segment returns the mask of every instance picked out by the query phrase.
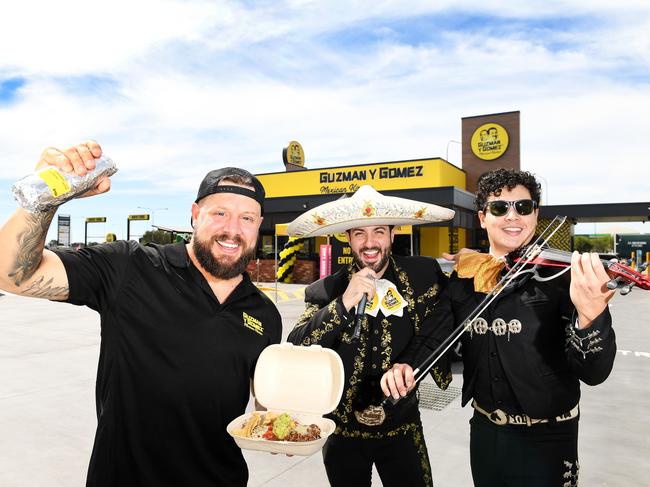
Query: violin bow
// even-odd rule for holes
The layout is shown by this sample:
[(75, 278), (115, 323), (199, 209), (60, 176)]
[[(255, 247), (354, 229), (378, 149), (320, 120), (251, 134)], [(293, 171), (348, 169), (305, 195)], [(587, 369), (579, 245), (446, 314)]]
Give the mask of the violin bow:
[[(508, 285), (521, 274), (524, 269), (535, 257), (567, 220), (567, 217), (556, 216), (551, 222), (540, 234), (533, 244), (528, 246), (526, 250), (518, 260), (500, 280), (494, 288), (485, 297), (481, 302), (428, 357), (424, 359), (420, 365), (413, 370), (414, 376), (414, 385), (418, 384), (438, 361), (458, 340), (466, 330), (470, 329), (474, 320), (479, 317)], [(396, 399), (388, 395), (382, 402), (382, 406), (389, 402), (393, 405), (397, 404), (403, 397)]]

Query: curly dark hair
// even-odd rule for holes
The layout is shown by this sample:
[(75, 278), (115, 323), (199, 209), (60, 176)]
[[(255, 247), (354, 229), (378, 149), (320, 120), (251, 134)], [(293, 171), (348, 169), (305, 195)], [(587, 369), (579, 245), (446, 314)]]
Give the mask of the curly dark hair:
[(480, 176), (477, 183), (476, 206), (478, 210), (484, 210), (487, 200), (490, 195), (499, 196), (504, 188), (511, 190), (517, 185), (521, 185), (528, 189), (531, 195), (531, 199), (539, 205), (541, 196), (541, 187), (531, 172), (523, 171), (519, 171), (511, 169), (500, 168), (485, 173)]

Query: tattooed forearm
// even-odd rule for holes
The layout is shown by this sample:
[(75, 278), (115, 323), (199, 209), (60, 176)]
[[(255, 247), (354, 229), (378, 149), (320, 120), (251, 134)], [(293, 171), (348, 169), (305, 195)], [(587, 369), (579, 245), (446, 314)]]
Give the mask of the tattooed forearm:
[(19, 286), (32, 276), (38, 267), (40, 263), (46, 235), (56, 210), (56, 208), (48, 211), (33, 214), (29, 213), (26, 219), (27, 228), (18, 237), (18, 243), (19, 247), (14, 266), (8, 275), (9, 278), (13, 279), (15, 285)]
[(69, 294), (69, 290), (68, 286), (52, 286), (53, 279), (49, 279), (46, 283), (44, 277), (40, 277), (40, 278), (31, 283), (24, 289), (23, 294), (29, 296), (47, 299), (63, 299), (67, 298)]

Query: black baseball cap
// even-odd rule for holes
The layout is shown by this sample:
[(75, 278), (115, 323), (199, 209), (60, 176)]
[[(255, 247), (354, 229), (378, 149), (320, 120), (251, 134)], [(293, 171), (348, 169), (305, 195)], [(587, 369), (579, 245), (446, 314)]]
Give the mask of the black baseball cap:
[[(200, 185), (195, 202), (197, 203), (203, 198), (215, 193), (233, 193), (238, 194), (252, 198), (260, 204), (262, 216), (264, 213), (264, 207), (265, 191), (263, 186), (259, 180), (251, 173), (243, 169), (232, 167), (228, 167), (210, 171), (204, 178)], [(239, 186), (229, 185), (228, 184), (218, 185), (223, 179), (243, 180), (247, 182), (242, 183), (253, 186), (254, 190)]]

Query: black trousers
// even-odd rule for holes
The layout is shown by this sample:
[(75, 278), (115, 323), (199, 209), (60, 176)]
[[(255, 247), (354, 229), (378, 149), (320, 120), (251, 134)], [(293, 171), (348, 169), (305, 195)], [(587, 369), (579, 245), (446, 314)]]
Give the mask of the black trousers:
[(372, 467), (374, 462), (384, 487), (429, 487), (433, 485), (429, 460), (421, 424), (414, 424), (412, 428), (393, 436), (374, 439), (351, 438), (338, 435), (330, 436), (323, 449), (323, 457), (328, 479), (332, 487), (365, 487), (371, 485)]
[(578, 429), (578, 418), (563, 422), (538, 424), (532, 426), (508, 425), (498, 426), (476, 411), (470, 421), (471, 429), (470, 449), (472, 474), (475, 487), (573, 487), (578, 485), (578, 475), (579, 469), (577, 451)]

